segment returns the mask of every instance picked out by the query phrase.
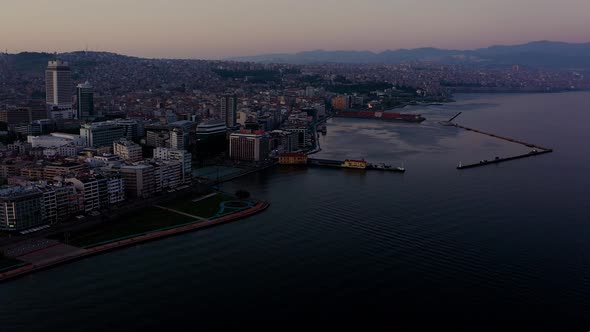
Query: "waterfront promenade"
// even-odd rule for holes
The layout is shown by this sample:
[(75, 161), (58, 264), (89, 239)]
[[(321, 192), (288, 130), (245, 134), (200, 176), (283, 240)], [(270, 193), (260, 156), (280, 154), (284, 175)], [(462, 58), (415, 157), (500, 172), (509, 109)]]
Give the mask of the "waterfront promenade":
[(56, 241), (47, 240), (46, 245), (35, 251), (26, 251), (21, 255), (14, 257), (25, 262), (17, 265), (12, 269), (0, 271), (0, 282), (19, 277), (41, 270), (46, 269), (62, 264), (105, 252), (111, 250), (187, 232), (211, 227), (242, 219), (263, 211), (267, 209), (270, 204), (265, 201), (260, 201), (255, 204), (246, 208), (233, 213), (176, 226), (160, 229), (124, 239), (109, 241), (84, 248), (80, 248), (60, 243)]

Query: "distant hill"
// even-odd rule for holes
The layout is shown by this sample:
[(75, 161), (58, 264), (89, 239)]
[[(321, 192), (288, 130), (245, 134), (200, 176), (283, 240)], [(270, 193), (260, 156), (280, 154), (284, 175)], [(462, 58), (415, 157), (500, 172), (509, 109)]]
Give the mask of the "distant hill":
[(309, 51), (292, 54), (270, 54), (230, 58), (226, 60), (268, 63), (281, 63), (302, 64), (331, 62), (336, 63), (396, 63), (410, 61), (431, 61), (445, 63), (462, 63), (495, 66), (501, 66), (518, 64), (539, 67), (577, 69), (590, 69), (590, 43), (570, 43), (546, 41), (538, 41), (519, 45), (499, 45), (473, 50), (453, 50), (430, 48), (388, 50), (378, 53), (367, 51), (331, 51), (319, 50)]
[[(20, 52), (22, 53), (3, 55), (9, 65), (18, 72), (43, 72), (47, 66), (48, 62), (56, 58), (55, 54), (42, 52)], [(105, 52), (90, 52), (79, 51), (75, 52), (61, 53), (57, 55), (60, 60), (68, 61), (77, 60), (76, 67), (82, 67), (95, 64), (101, 62), (108, 62), (117, 59), (131, 59), (131, 57)]]

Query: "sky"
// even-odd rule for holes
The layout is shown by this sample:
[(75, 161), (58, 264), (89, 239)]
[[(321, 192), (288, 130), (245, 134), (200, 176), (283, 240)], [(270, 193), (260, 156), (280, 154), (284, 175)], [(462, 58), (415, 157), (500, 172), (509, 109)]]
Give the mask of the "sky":
[(335, 50), (361, 50), (382, 51), (388, 49), (431, 47), (458, 49), (470, 49), (500, 44), (515, 44), (539, 40), (590, 42), (590, 0), (328, 0), (0, 0), (0, 49), (13, 53), (24, 51), (64, 52), (85, 49), (154, 58), (187, 58), (218, 59), (226, 57), (275, 53), (289, 53), (316, 49)]

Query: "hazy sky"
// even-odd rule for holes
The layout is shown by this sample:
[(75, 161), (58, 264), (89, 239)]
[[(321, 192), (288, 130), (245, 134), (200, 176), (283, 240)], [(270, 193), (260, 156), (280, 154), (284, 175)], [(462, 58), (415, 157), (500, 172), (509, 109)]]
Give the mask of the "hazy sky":
[(431, 46), (446, 48), (474, 48), (498, 44), (512, 44), (536, 40), (554, 40), (574, 42), (590, 42), (590, 0), (324, 0), (0, 0), (0, 48), (10, 52), (29, 51), (68, 51), (84, 49), (87, 44), (90, 50), (109, 51), (131, 55), (150, 57), (216, 58), (227, 56), (282, 52), (292, 52), (316, 49), (380, 50)]

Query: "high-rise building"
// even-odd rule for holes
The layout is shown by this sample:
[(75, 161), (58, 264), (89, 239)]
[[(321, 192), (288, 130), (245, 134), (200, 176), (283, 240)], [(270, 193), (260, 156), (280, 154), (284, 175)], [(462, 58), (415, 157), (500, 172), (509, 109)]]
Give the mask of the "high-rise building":
[(47, 107), (50, 111), (50, 114), (53, 119), (73, 118), (72, 105), (72, 90), (73, 86), (71, 76), (71, 71), (67, 62), (63, 62), (59, 60), (49, 61), (46, 71), (46, 103)]
[(269, 154), (269, 145), (268, 136), (262, 132), (257, 132), (253, 133), (234, 133), (230, 135), (230, 158), (235, 160), (250, 161), (260, 161), (266, 159)]
[(237, 101), (237, 97), (234, 95), (225, 95), (221, 97), (220, 101), (221, 119), (225, 122), (227, 127), (232, 127), (236, 125)]
[(85, 119), (95, 117), (94, 106), (93, 86), (87, 81), (84, 83), (78, 85), (76, 89), (77, 102), (77, 106), (76, 119)]

